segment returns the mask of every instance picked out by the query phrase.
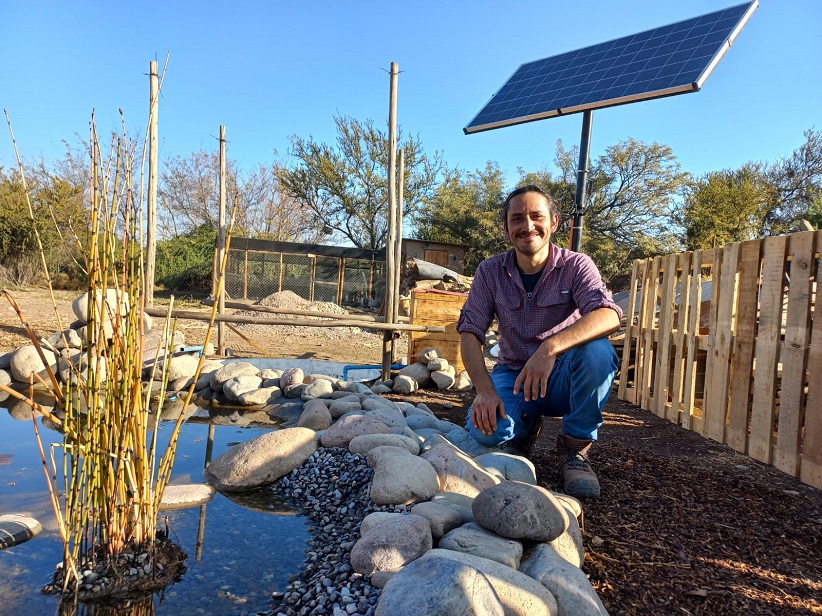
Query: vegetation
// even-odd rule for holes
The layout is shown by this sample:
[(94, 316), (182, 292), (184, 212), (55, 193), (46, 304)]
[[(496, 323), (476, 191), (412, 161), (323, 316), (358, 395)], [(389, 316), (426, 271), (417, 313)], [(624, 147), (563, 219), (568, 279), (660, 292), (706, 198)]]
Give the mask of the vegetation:
[[(134, 194), (131, 173), (133, 162), (125, 136), (115, 139), (112, 152), (107, 159), (102, 155), (92, 124), (89, 224), (86, 242), (74, 237), (84, 256), (83, 268), (88, 282), (88, 322), (84, 350), (79, 356), (60, 355), (61, 382), (50, 367), (45, 379), (32, 375), (54, 401), (50, 409), (4, 385), (0, 388), (45, 416), (63, 435), (61, 460), (49, 455), (51, 473), (45, 473), (64, 548), (63, 560), (54, 577), (64, 592), (79, 597), (83, 570), (102, 563), (113, 575), (124, 552), (148, 553), (147, 566), (164, 561), (163, 571), (146, 577), (163, 585), (175, 575), (185, 555), (157, 527), (159, 506), (171, 473), (182, 415), (173, 429), (168, 446), (161, 452), (157, 444), (157, 430), (151, 427), (149, 408), (151, 388), (143, 389), (143, 258), (141, 230), (142, 201)], [(37, 224), (33, 203), (26, 198), (25, 176), (21, 166), (20, 181), (30, 215), (24, 226), (30, 228), (48, 280), (47, 248)], [(55, 351), (34, 336), (8, 290), (3, 292), (18, 314), (46, 366), (46, 354)], [(170, 357), (171, 321), (166, 318), (159, 358)], [(156, 360), (151, 369), (152, 380), (168, 381), (164, 363)], [(116, 581), (107, 593), (129, 590)], [(50, 466), (40, 442), (44, 468)], [(193, 384), (184, 403), (190, 404)], [(59, 328), (64, 328), (55, 304)]]

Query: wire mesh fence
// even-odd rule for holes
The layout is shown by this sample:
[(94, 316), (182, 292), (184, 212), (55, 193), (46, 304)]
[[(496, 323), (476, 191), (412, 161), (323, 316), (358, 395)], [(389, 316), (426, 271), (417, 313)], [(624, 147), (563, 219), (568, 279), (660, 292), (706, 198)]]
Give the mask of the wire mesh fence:
[(374, 259), (363, 259), (321, 255), (263, 251), (243, 249), (229, 249), (226, 271), (226, 293), (231, 299), (257, 301), (274, 293), (288, 290), (309, 301), (333, 302), (340, 305), (361, 308), (375, 308), (380, 306), (385, 290), (385, 262)]

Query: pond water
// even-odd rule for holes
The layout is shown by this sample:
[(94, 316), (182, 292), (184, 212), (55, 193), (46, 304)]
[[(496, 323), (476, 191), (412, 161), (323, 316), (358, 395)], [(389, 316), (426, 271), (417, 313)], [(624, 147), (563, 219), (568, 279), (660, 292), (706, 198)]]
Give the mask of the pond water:
[[(298, 572), (310, 537), (306, 520), (261, 490), (239, 495), (216, 494), (207, 504), (186, 509), (160, 512), (168, 516), (171, 532), (188, 556), (187, 571), (181, 580), (153, 597), (153, 606), (141, 606), (139, 614), (210, 615), (243, 615), (267, 610), (272, 592), (285, 590), (290, 576)], [(24, 513), (37, 519), (43, 526), (42, 532), (31, 540), (0, 552), (0, 614), (57, 614), (57, 596), (41, 594), (40, 589), (50, 578), (63, 552), (46, 487), (46, 481), (30, 415), (7, 400), (0, 403), (0, 513)], [(234, 443), (246, 441), (275, 426), (264, 412), (246, 414), (230, 408), (210, 412), (191, 406), (185, 414), (192, 413), (181, 429), (171, 483), (201, 483), (210, 431), (212, 435), (211, 457), (216, 458)], [(44, 442), (61, 442), (61, 436), (37, 418), (37, 425)], [(174, 423), (162, 421), (157, 439), (168, 439)], [(117, 611), (123, 615), (139, 612)]]

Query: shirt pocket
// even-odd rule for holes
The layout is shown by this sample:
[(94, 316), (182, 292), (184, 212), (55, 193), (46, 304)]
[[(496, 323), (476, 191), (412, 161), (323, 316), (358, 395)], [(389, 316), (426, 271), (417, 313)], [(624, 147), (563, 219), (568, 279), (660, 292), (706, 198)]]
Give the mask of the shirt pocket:
[(572, 302), (572, 298), (570, 290), (560, 290), (552, 289), (538, 294), (536, 298), (536, 305), (539, 307), (558, 306), (564, 306), (569, 304)]
[(496, 309), (498, 314), (501, 313), (508, 312), (521, 309), (523, 305), (523, 300), (519, 293), (514, 292), (512, 293), (501, 293), (496, 296)]

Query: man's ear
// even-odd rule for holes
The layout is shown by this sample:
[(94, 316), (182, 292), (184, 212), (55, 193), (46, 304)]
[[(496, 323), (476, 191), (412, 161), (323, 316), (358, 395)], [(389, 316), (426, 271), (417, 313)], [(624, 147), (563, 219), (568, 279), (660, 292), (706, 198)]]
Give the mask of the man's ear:
[(553, 213), (552, 217), (551, 232), (553, 233), (557, 230), (559, 223), (559, 216)]

